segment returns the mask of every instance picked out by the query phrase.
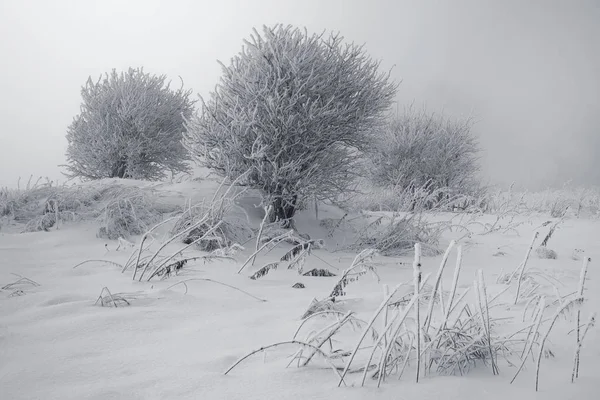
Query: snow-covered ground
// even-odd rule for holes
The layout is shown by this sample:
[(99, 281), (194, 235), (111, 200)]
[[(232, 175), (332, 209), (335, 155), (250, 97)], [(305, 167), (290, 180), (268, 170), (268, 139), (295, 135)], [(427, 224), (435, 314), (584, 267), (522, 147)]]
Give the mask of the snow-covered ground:
[[(124, 263), (132, 249), (115, 251), (119, 243), (96, 238), (96, 226), (90, 221), (66, 224), (48, 232), (22, 233), (0, 232), (0, 288), (26, 277), (40, 286), (27, 282), (0, 290), (0, 399), (366, 399), (542, 399), (547, 400), (596, 399), (600, 390), (600, 339), (596, 329), (591, 329), (582, 347), (580, 378), (572, 385), (571, 374), (574, 346), (573, 321), (560, 319), (548, 345), (555, 357), (542, 360), (539, 392), (535, 392), (535, 366), (531, 361), (513, 384), (509, 383), (517, 368), (500, 361), (500, 375), (494, 376), (489, 367), (481, 365), (464, 376), (424, 376), (418, 384), (414, 382), (414, 371), (406, 373), (400, 381), (391, 376), (379, 389), (375, 380), (360, 388), (359, 374), (348, 375), (346, 387), (338, 388), (338, 380), (326, 363), (318, 361), (305, 368), (286, 367), (295, 348), (285, 346), (248, 359), (225, 376), (223, 372), (240, 357), (262, 346), (291, 339), (312, 298), (324, 299), (339, 278), (301, 276), (294, 270), (278, 269), (255, 281), (247, 276), (291, 247), (287, 244), (267, 256), (259, 257), (256, 266), (236, 273), (253, 248), (253, 241), (232, 259), (186, 265), (182, 275), (149, 282), (132, 281), (130, 270), (123, 274), (117, 266), (104, 263), (90, 263), (72, 268), (83, 260), (104, 259)], [(558, 259), (541, 259), (533, 253), (527, 266), (555, 276), (562, 284), (560, 290), (563, 296), (577, 289), (582, 261), (571, 258), (574, 249), (585, 249), (585, 256), (592, 258), (586, 284), (587, 301), (581, 312), (585, 323), (591, 311), (600, 309), (600, 284), (596, 260), (600, 260), (600, 221), (591, 219), (567, 219), (553, 235), (548, 246), (557, 252)], [(521, 216), (517, 230), (463, 238), (463, 266), (460, 288), (471, 285), (478, 269), (483, 269), (491, 296), (504, 287), (494, 283), (500, 271), (512, 271), (523, 259), (535, 228), (552, 218), (541, 216)], [(349, 286), (343, 307), (367, 320), (382, 300), (382, 286), (412, 281), (411, 256), (399, 258), (377, 257), (380, 282), (368, 274)], [(334, 250), (350, 233), (342, 232), (330, 239), (325, 228), (320, 227), (313, 212), (303, 211), (297, 217), (299, 230), (329, 241), (329, 250), (319, 249), (306, 259), (305, 270), (324, 267), (337, 274), (350, 265), (355, 254)], [(200, 198), (204, 187), (200, 182), (161, 186), (162, 191), (183, 202), (189, 197)], [(129, 306), (115, 308), (94, 305), (104, 286), (114, 293), (136, 293)], [(509, 296), (497, 310), (520, 321), (523, 305), (511, 306)], [(260, 301), (237, 290), (206, 280), (187, 281), (187, 287), (175, 283), (191, 278), (206, 278), (232, 285), (266, 301)], [(435, 273), (442, 258), (423, 257), (423, 272)], [(462, 232), (448, 232), (439, 247), (445, 248), (451, 238), (462, 237)], [(336, 210), (324, 208), (318, 217), (341, 216)], [(444, 273), (444, 288), (450, 288), (452, 272)], [(251, 224), (259, 223), (260, 215), (250, 215)], [(305, 289), (291, 288), (296, 281), (305, 284)], [(243, 207), (251, 211), (250, 200)], [(493, 215), (482, 218), (493, 222)]]

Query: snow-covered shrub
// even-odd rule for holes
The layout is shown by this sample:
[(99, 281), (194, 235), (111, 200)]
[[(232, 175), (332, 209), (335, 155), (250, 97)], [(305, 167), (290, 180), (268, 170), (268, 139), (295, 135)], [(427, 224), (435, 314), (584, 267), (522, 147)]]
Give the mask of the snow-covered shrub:
[(354, 44), (344, 44), (341, 35), (309, 35), (306, 31), (279, 25), (272, 28), (264, 27), (263, 35), (255, 31), (240, 53), (233, 58), (228, 66), (222, 64), (223, 74), (219, 84), (208, 100), (202, 102), (201, 112), (186, 123), (185, 143), (196, 160), (221, 175), (233, 178), (245, 175), (241, 183), (262, 190), (266, 203), (273, 205), (269, 221), (290, 221), (303, 198), (331, 199), (349, 187), (356, 174), (360, 152), (369, 146), (376, 128), (394, 98), (397, 85), (391, 81), (388, 74), (379, 72), (379, 63), (371, 60), (362, 47)]
[(163, 178), (166, 170), (173, 172), (187, 171), (189, 156), (181, 143), (184, 119), (190, 117), (193, 111), (194, 102), (189, 99), (191, 91), (184, 91), (182, 87), (174, 92), (166, 82), (166, 76), (157, 76), (144, 73), (143, 69), (131, 69), (127, 72), (118, 74), (115, 69), (109, 74), (95, 82), (89, 77), (81, 92), (83, 100), (80, 114), (75, 117), (67, 132), (68, 147), (66, 168), (68, 176), (86, 179), (98, 179), (110, 177), (156, 180)]
[[(404, 113), (391, 118), (381, 132), (375, 145), (369, 155), (367, 166), (373, 183), (380, 188), (393, 188), (400, 191), (422, 192), (426, 195), (435, 193), (437, 202), (453, 199), (452, 206), (464, 208), (470, 205), (470, 198), (480, 198), (482, 189), (478, 178), (479, 166), (478, 162), (479, 144), (472, 131), (473, 120), (469, 119), (461, 120), (452, 120), (441, 115), (429, 114), (426, 110), (416, 111), (411, 106)], [(428, 206), (435, 207), (435, 201)]]

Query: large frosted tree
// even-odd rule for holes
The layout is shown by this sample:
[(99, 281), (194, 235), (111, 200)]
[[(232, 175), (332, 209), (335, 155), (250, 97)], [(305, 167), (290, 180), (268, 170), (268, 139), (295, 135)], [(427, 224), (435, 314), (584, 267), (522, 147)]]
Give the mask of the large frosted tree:
[(130, 69), (126, 72), (118, 73), (114, 70), (94, 83), (90, 76), (81, 91), (83, 101), (80, 114), (75, 117), (67, 132), (67, 176), (89, 179), (98, 179), (111, 177), (156, 180), (163, 178), (167, 170), (173, 173), (188, 170), (189, 154), (181, 142), (184, 129), (184, 119), (192, 116), (194, 101), (190, 100), (191, 91), (180, 89), (172, 91), (164, 75), (158, 76), (147, 74), (141, 69)]
[(262, 36), (255, 30), (238, 55), (227, 65), (221, 64), (223, 73), (220, 82), (207, 100), (203, 100), (200, 112), (187, 122), (184, 142), (194, 157), (203, 165), (224, 176), (235, 178), (242, 176), (240, 182), (261, 190), (267, 203), (272, 205), (271, 221), (279, 220), (289, 224), (301, 200), (307, 197), (330, 199), (347, 189), (354, 179), (360, 154), (371, 142), (371, 135), (392, 103), (398, 86), (390, 80), (389, 74), (380, 72), (378, 63), (369, 57), (362, 46), (344, 43), (341, 36), (334, 34), (309, 35), (305, 30), (278, 25), (272, 28), (264, 27)]

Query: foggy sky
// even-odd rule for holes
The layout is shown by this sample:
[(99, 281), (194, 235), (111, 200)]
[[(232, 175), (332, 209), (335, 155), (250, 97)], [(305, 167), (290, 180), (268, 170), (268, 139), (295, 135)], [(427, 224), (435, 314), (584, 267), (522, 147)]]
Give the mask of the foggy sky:
[(249, 36), (253, 27), (283, 23), (308, 28), (309, 32), (338, 31), (348, 40), (363, 44), (371, 56), (382, 61), (382, 69), (393, 68), (392, 76), (399, 81), (398, 102), (400, 108), (413, 102), (452, 116), (474, 115), (479, 121), (475, 127), (483, 148), (482, 163), (485, 176), (493, 183), (516, 183), (534, 188), (561, 184), (570, 179), (577, 184), (600, 185), (600, 47), (600, 1), (488, 0), (335, 1), (319, 0), (212, 1), (104, 0), (0, 0), (0, 186), (14, 186), (19, 176), (26, 179), (30, 174), (64, 180), (57, 165), (65, 163), (66, 131), (81, 104), (80, 89), (90, 74), (94, 79), (113, 68), (143, 67), (148, 73), (165, 74), (177, 85), (179, 75), (194, 92), (207, 96), (221, 76), (217, 59), (227, 63), (241, 48), (243, 39)]

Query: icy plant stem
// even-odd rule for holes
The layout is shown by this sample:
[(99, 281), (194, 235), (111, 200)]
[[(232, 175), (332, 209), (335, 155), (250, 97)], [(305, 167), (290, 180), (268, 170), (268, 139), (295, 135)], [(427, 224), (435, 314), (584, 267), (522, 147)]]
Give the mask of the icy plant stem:
[(480, 310), (480, 314), (482, 319), (482, 322), (486, 336), (491, 362), (493, 375), (497, 375), (499, 372), (498, 367), (492, 350), (491, 337), (491, 329), (489, 317), (489, 308), (487, 298), (487, 292), (486, 288), (482, 269), (479, 269), (477, 274), (476, 291), (478, 299), (477, 299)]
[[(149, 237), (150, 233), (160, 226), (171, 220), (177, 217), (173, 217), (161, 222), (157, 224), (144, 234), (141, 241), (137, 258), (136, 262), (134, 266), (133, 279), (134, 280), (136, 279), (136, 275), (140, 260), (141, 254), (143, 250), (143, 245), (146, 239)], [(141, 281), (143, 274), (146, 270), (149, 264), (147, 262), (146, 266), (139, 279)], [(157, 255), (160, 250), (170, 242), (168, 240), (158, 251), (153, 258)], [(178, 237), (186, 233), (189, 230), (185, 230), (178, 235), (173, 238)], [(197, 225), (195, 225), (189, 229), (190, 230)]]
[(518, 369), (515, 374), (510, 383), (512, 384), (515, 380), (521, 371), (526, 361), (529, 354), (532, 350), (536, 335), (539, 331), (539, 328), (543, 317), (543, 313), (545, 308), (545, 297), (541, 296), (543, 297), (539, 301), (537, 314), (535, 322), (532, 328), (527, 337), (525, 346), (522, 356), (521, 354), (522, 361)]
[[(418, 302), (420, 288), (421, 276), (421, 248), (419, 243), (415, 243), (415, 255), (413, 265), (413, 275), (414, 291), (414, 295), (416, 299), (415, 317), (416, 329), (416, 352), (417, 356), (416, 369), (416, 382), (419, 383), (421, 360), (421, 356), (420, 352), (421, 344), (421, 336), (420, 313), (419, 300)], [(381, 373), (380, 378), (381, 380)]]
[[(427, 310), (424, 325), (424, 332), (428, 333), (430, 327), (434, 304), (437, 292), (441, 282), (441, 278), (443, 274), (444, 269), (451, 251), (455, 244), (455, 240), (452, 240), (449, 245), (444, 254), (439, 268), (436, 275), (434, 284)], [(440, 300), (444, 301), (441, 299), (442, 293), (440, 291)]]
[(261, 251), (269, 245), (273, 243), (278, 243), (291, 235), (291, 230), (290, 232), (286, 232), (286, 233), (276, 237), (267, 242), (253, 253), (240, 268), (236, 273), (240, 274), (255, 256)]
[(269, 206), (264, 207), (265, 215), (259, 227), (259, 231), (258, 232), (256, 241), (255, 252), (252, 258), (251, 266), (252, 265), (253, 266), (255, 262), (256, 256), (258, 254), (260, 246), (260, 241), (262, 237), (263, 230), (267, 220), (272, 210), (272, 205), (267, 205)]
[[(205, 215), (201, 220), (179, 233), (167, 240), (163, 243), (146, 264), (140, 275), (139, 280), (140, 281), (142, 280), (144, 275), (152, 263), (164, 248), (169, 244), (178, 238), (184, 235), (203, 223), (208, 219), (208, 215)], [(134, 269), (137, 270), (137, 263)]]
[(158, 267), (154, 269), (153, 273), (150, 276), (149, 281), (154, 275), (158, 271), (170, 261), (179, 254), (180, 254), (184, 251), (190, 247), (203, 240), (210, 234), (212, 234), (215, 230), (219, 228), (223, 221), (219, 221), (216, 225), (211, 228), (200, 237), (176, 251), (172, 255), (168, 257), (158, 265)]
[(241, 289), (231, 285), (218, 281), (208, 278), (192, 278), (180, 281), (166, 288), (168, 290), (180, 284), (184, 285), (186, 288), (186, 295), (187, 293), (187, 286), (186, 282), (195, 281), (204, 281), (220, 285), (231, 288), (255, 299), (261, 302), (267, 302), (267, 300), (259, 298)]
[[(361, 384), (361, 386), (365, 386), (364, 385), (368, 371), (368, 367), (369, 367), (376, 351), (384, 340), (389, 344), (387, 341), (387, 336), (389, 332), (394, 325), (396, 321), (400, 314), (396, 314), (394, 318), (385, 326), (380, 337), (379, 337), (377, 341), (372, 348), (372, 350), (363, 370), (363, 374)], [(387, 344), (383, 346), (382, 352), (384, 352), (388, 345)], [(381, 359), (378, 365), (382, 364)], [(381, 373), (381, 369), (379, 372)]]
[[(382, 332), (384, 332), (386, 327), (388, 323), (388, 318), (389, 308), (385, 307), (383, 311), (382, 328)], [(383, 288), (384, 299), (388, 297), (389, 293), (389, 287), (386, 283), (385, 285), (384, 283)], [(387, 334), (383, 333), (383, 339), (384, 347), (387, 347), (388, 342), (387, 339)]]
[(557, 310), (553, 317), (550, 325), (546, 333), (543, 337), (539, 347), (536, 371), (536, 392), (539, 388), (539, 374), (542, 356), (545, 343), (553, 327), (560, 315), (561, 315), (570, 307), (575, 304), (579, 304), (583, 302), (583, 297), (577, 297), (565, 302), (561, 308)]
[(233, 369), (243, 361), (248, 358), (255, 354), (266, 351), (268, 349), (285, 345), (293, 344), (312, 349), (313, 350), (320, 355), (322, 355), (328, 363), (339, 378), (342, 379), (340, 383), (343, 382), (343, 378), (340, 374), (336, 367), (332, 363), (328, 356), (321, 350), (315, 346), (299, 341), (294, 340), (290, 341), (285, 341), (262, 347), (256, 350), (249, 353), (238, 360), (223, 373), (226, 375)]
[(459, 279), (462, 261), (462, 246), (458, 246), (457, 251), (456, 265), (454, 270), (452, 286), (450, 295), (446, 309), (446, 314), (445, 312), (443, 326), (444, 328), (446, 324), (451, 311), (453, 309), (454, 299), (455, 297)]
[[(579, 366), (579, 350), (581, 346), (580, 330), (581, 312), (582, 311), (578, 310), (576, 320), (576, 337), (577, 349), (575, 354), (574, 369), (574, 373), (572, 377), (572, 382), (574, 382), (574, 378), (578, 378)], [(580, 280), (578, 289), (578, 293), (579, 297), (584, 297), (585, 283), (588, 266), (592, 259), (588, 257), (584, 259), (582, 268), (580, 274)]]
[(410, 357), (410, 348), (411, 350), (414, 343), (414, 339), (415, 339), (414, 335), (411, 335), (411, 341), (408, 348), (409, 348), (409, 352), (407, 353), (401, 369), (400, 369), (398, 377), (398, 380), (400, 380), (407, 365)]
[[(320, 340), (315, 347), (319, 349), (347, 322), (352, 315), (352, 311), (348, 311), (346, 315), (331, 329), (329, 333)], [(312, 359), (317, 351), (313, 350), (301, 366), (306, 366)]]
[[(389, 339), (386, 346), (382, 350), (382, 357), (385, 361), (393, 343), (398, 336), (403, 323), (414, 304), (415, 299), (414, 294), (410, 301), (401, 314), (397, 312), (392, 319), (384, 328), (381, 335), (379, 337), (373, 347), (371, 353), (363, 370), (362, 385), (364, 386), (369, 365), (370, 365), (376, 351), (382, 343), (384, 339)], [(426, 275), (422, 285), (428, 280), (430, 275)], [(396, 325), (396, 328), (393, 333), (389, 335), (390, 330)], [(377, 365), (382, 365), (382, 359)], [(414, 341), (414, 336), (413, 334), (411, 340)], [(396, 323), (399, 318), (400, 323)], [(410, 347), (412, 349), (412, 342)], [(403, 286), (404, 284), (399, 285)]]
[[(379, 387), (386, 373), (385, 365), (392, 346), (398, 336), (406, 318), (411, 310), (415, 304), (418, 304), (419, 298), (418, 294), (414, 294), (411, 300), (407, 306), (399, 319), (395, 332), (390, 336), (390, 340), (387, 346), (382, 353), (379, 365), (378, 387)], [(417, 352), (417, 360), (421, 359)]]
[(355, 346), (340, 378), (338, 385), (339, 388), (343, 382), (343, 380), (349, 369), (351, 364), (355, 357), (361, 345), (375, 321), (384, 308), (388, 306), (389, 301), (403, 284), (398, 284), (383, 301), (373, 315), (371, 319), (361, 335)]
[[(518, 271), (519, 274), (517, 282), (517, 289), (515, 297), (514, 304), (517, 304), (519, 298), (521, 283), (527, 263), (534, 245), (535, 241), (539, 234), (539, 232), (535, 232), (530, 245), (527, 251), (525, 258), (522, 263)], [(509, 283), (512, 279), (517, 270), (513, 274), (509, 280)]]
[[(578, 338), (577, 346), (575, 354), (572, 375), (572, 382), (574, 382), (575, 378), (578, 378), (579, 368), (580, 350), (581, 352), (582, 343), (589, 329), (589, 328), (593, 327), (595, 323), (596, 314), (595, 312), (591, 314), (584, 331), (580, 338)], [(578, 332), (579, 334), (579, 327)]]

